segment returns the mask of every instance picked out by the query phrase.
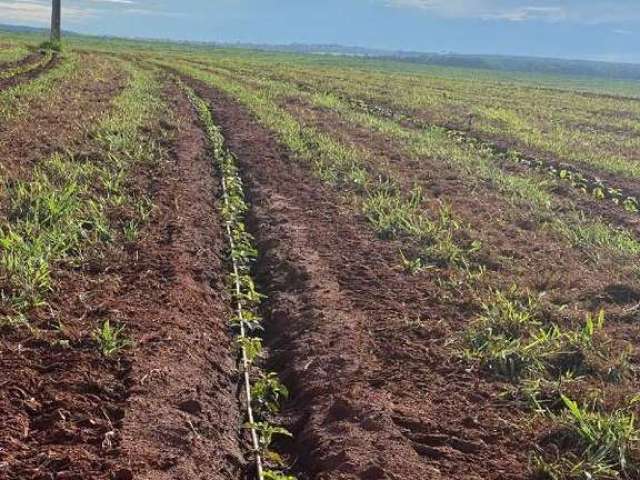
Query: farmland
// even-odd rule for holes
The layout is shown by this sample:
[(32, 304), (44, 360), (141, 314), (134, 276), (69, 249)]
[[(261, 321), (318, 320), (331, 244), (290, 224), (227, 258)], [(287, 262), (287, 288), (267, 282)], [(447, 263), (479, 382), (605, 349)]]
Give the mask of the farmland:
[(639, 412), (640, 271), (640, 86), (633, 82), (429, 66), (382, 60), (71, 38), (61, 53), (38, 52), (36, 36), (0, 34), (0, 416), (0, 478), (15, 479), (424, 479), (640, 479), (640, 430), (634, 422)]

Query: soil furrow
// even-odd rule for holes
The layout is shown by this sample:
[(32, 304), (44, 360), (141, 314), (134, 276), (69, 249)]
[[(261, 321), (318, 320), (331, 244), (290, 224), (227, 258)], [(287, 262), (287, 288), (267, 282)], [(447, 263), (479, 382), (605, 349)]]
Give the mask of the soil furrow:
[(228, 327), (229, 301), (225, 293), (224, 236), (213, 201), (220, 194), (211, 159), (206, 152), (206, 141), (189, 102), (175, 86), (171, 85), (166, 92), (180, 128), (169, 162), (149, 179), (149, 187), (157, 207), (148, 237), (128, 256), (133, 263), (123, 276), (123, 283), (108, 303), (111, 311), (127, 315), (139, 341), (132, 358), (132, 370), (127, 382), (131, 387), (122, 434), (122, 446), (138, 479), (212, 479), (229, 480), (240, 477), (245, 465), (240, 446), (242, 418), (236, 397), (237, 374), (230, 331)]
[[(406, 127), (418, 130), (436, 126), (464, 136), (470, 139), (484, 143), (498, 153), (502, 153), (517, 149), (522, 159), (532, 164), (541, 163), (545, 166), (553, 167), (558, 170), (565, 169), (580, 173), (593, 184), (603, 181), (610, 187), (622, 190), (625, 196), (629, 195), (640, 199), (640, 189), (636, 180), (608, 172), (586, 162), (565, 159), (543, 149), (527, 146), (517, 139), (488, 133), (474, 128), (472, 115), (463, 109), (457, 110), (454, 105), (445, 120), (440, 112), (433, 112), (423, 108), (402, 108), (389, 103), (377, 103), (368, 97), (360, 96), (355, 96), (351, 93), (339, 89), (328, 91), (351, 105), (373, 115), (397, 121)], [(271, 74), (269, 78), (289, 84), (303, 92), (314, 93), (319, 90), (324, 91), (326, 87), (315, 88), (311, 81), (292, 81), (288, 76), (280, 76)], [(203, 68), (211, 66), (203, 62), (189, 61)], [(610, 96), (612, 98), (623, 99), (623, 97)]]
[[(490, 399), (491, 385), (480, 385), (474, 374), (465, 373), (461, 365), (449, 364), (441, 344), (465, 322), (460, 308), (452, 299), (441, 301), (439, 288), (426, 278), (410, 278), (397, 269), (397, 244), (378, 241), (349, 211), (341, 209), (334, 193), (319, 185), (278, 146), (272, 135), (257, 124), (246, 111), (224, 95), (197, 82), (192, 82), (198, 93), (211, 101), (212, 110), (241, 166), (253, 208), (250, 222), (261, 253), (257, 273), (269, 300), (265, 311), (274, 364), (291, 387), (294, 396), (286, 412), (291, 415), (296, 439), (290, 447), (303, 478), (334, 479), (431, 478), (520, 478), (527, 454), (513, 445), (526, 445), (529, 439), (518, 432), (508, 431), (500, 417), (509, 418), (509, 412), (497, 412)], [(484, 407), (482, 416), (461, 414), (479, 403)], [(410, 327), (415, 322), (422, 322), (423, 328)]]
[[(617, 305), (618, 299), (608, 304), (606, 291), (612, 284), (628, 284), (635, 287), (637, 283), (633, 268), (627, 271), (619, 266), (619, 260), (615, 252), (600, 255), (597, 266), (592, 263), (579, 248), (567, 248), (567, 243), (545, 227), (537, 211), (514, 207), (489, 182), (477, 182), (431, 158), (413, 158), (403, 153), (402, 145), (383, 135), (349, 123), (333, 112), (306, 106), (296, 101), (282, 105), (305, 125), (328, 133), (335, 139), (369, 152), (367, 158), (382, 171), (391, 171), (408, 191), (416, 185), (421, 186), (430, 198), (452, 205), (456, 216), (472, 227), (469, 236), (482, 240), (484, 261), (501, 279), (504, 289), (513, 283), (537, 290), (547, 291), (553, 301), (559, 304), (579, 304), (588, 299), (587, 308), (592, 308), (594, 299), (599, 299), (610, 314), (620, 313), (636, 301), (632, 295), (625, 305)], [(637, 215), (623, 212), (607, 202), (585, 201), (572, 188), (552, 192), (560, 198), (564, 196), (581, 206), (594, 218), (604, 218), (640, 236), (640, 220)], [(564, 284), (556, 279), (564, 275), (574, 286), (569, 297)], [(555, 208), (561, 213), (565, 210), (560, 202)], [(478, 195), (484, 200), (477, 203)]]
[[(524, 176), (532, 172), (536, 175), (547, 174), (550, 169), (555, 169), (554, 177), (559, 178), (561, 171), (577, 174), (575, 188), (571, 189), (571, 181), (560, 182), (551, 193), (560, 200), (569, 198), (584, 214), (601, 216), (616, 225), (633, 231), (636, 236), (640, 235), (640, 218), (636, 212), (626, 210), (624, 201), (629, 197), (632, 205), (637, 206), (639, 190), (629, 188), (628, 181), (623, 185), (616, 180), (611, 184), (590, 173), (558, 160), (545, 160), (529, 155), (520, 155), (518, 162), (504, 158), (511, 149), (501, 140), (490, 140), (471, 133), (467, 130), (459, 130), (448, 124), (444, 126), (434, 124), (467, 141), (478, 142), (495, 152), (497, 165), (506, 172), (513, 173)], [(383, 135), (346, 121), (335, 111), (315, 106), (306, 97), (290, 96), (280, 100), (280, 106), (300, 118), (322, 116), (327, 117), (326, 123), (334, 136), (344, 136), (344, 132), (359, 130), (366, 131), (359, 136), (374, 139), (382, 139)], [(396, 121), (403, 127), (418, 131), (432, 126), (421, 122), (406, 112), (397, 112), (384, 105), (370, 105), (364, 100), (341, 95), (342, 100), (351, 106), (354, 110), (380, 118)], [(188, 61), (209, 73), (213, 73), (237, 81), (233, 74), (226, 71), (214, 70), (204, 62)], [(400, 140), (386, 137), (379, 142), (388, 144), (394, 151), (403, 152), (404, 146)], [(313, 89), (304, 82), (290, 82), (303, 93), (313, 93)], [(261, 88), (259, 82), (245, 77), (242, 81), (256, 89)], [(619, 200), (617, 205), (612, 201), (613, 195), (610, 187), (619, 190), (614, 194)], [(605, 197), (600, 200), (594, 198), (596, 191)], [(582, 191), (583, 186), (588, 193)], [(454, 137), (451, 142), (457, 142)]]

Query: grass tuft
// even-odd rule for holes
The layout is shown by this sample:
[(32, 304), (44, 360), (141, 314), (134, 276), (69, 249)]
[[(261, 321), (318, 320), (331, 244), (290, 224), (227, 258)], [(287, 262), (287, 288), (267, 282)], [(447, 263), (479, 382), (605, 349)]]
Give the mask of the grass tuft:
[(557, 427), (550, 441), (565, 453), (560, 457), (551, 459), (538, 455), (533, 458), (534, 471), (537, 478), (553, 480), (574, 480), (585, 479), (596, 480), (633, 479), (640, 477), (640, 431), (636, 426), (634, 414), (627, 409), (618, 410), (608, 413), (592, 411), (563, 395), (562, 399), (566, 408), (561, 414), (552, 416)]
[(62, 52), (63, 48), (63, 46), (62, 41), (58, 40), (48, 40), (41, 43), (38, 48), (41, 50), (58, 52)]
[(491, 374), (523, 386), (523, 393), (540, 409), (541, 392), (536, 390), (544, 385), (559, 384), (564, 380), (585, 375), (593, 375), (606, 381), (619, 381), (627, 372), (626, 352), (619, 354), (613, 352), (610, 340), (603, 331), (605, 316), (603, 309), (595, 316), (587, 315), (583, 326), (576, 330), (562, 328), (541, 318), (541, 311), (538, 301), (527, 294), (521, 294), (515, 287), (505, 293), (495, 292), (489, 301), (483, 305), (483, 313), (466, 335), (467, 348), (464, 352), (466, 358), (476, 361)]

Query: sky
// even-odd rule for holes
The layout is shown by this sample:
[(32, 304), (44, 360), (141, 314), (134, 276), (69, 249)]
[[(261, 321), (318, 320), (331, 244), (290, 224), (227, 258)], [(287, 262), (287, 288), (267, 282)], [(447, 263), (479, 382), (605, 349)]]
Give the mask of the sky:
[[(632, 62), (640, 63), (640, 0), (288, 0), (63, 0), (63, 29), (92, 34), (181, 40), (281, 44), (297, 43), (330, 44), (410, 51), (521, 55)], [(0, 23), (48, 27), (51, 0), (0, 0)]]

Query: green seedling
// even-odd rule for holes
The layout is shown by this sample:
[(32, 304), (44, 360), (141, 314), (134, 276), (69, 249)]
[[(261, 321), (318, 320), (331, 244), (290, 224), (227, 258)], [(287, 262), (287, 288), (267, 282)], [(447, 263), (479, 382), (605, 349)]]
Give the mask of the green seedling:
[(245, 350), (246, 356), (249, 363), (252, 363), (258, 358), (262, 355), (263, 348), (261, 339), (257, 337), (238, 337), (237, 340), (239, 347)]
[(281, 401), (287, 399), (289, 395), (288, 389), (279, 381), (277, 374), (270, 372), (255, 382), (252, 387), (252, 394), (255, 403), (255, 407), (258, 412), (265, 412), (273, 414), (279, 410)]
[(154, 206), (151, 200), (145, 197), (141, 199), (136, 202), (136, 210), (138, 217), (142, 223), (146, 223), (149, 219), (153, 210)]
[(100, 350), (104, 356), (109, 357), (119, 353), (123, 349), (131, 345), (131, 341), (124, 336), (125, 326), (121, 325), (117, 327), (112, 327), (108, 319), (103, 322), (102, 326), (95, 329), (93, 333), (93, 338), (98, 344)]
[(534, 468), (539, 476), (556, 480), (577, 480), (582, 479), (605, 480), (624, 478), (637, 478), (640, 473), (640, 432), (635, 424), (635, 416), (628, 410), (619, 410), (609, 413), (593, 412), (565, 396), (561, 396), (567, 410), (551, 417), (557, 427), (556, 440), (568, 451), (561, 458), (549, 461), (539, 456), (534, 460)]
[[(259, 293), (252, 278), (249, 274), (231, 273), (230, 276), (233, 294), (235, 299), (240, 301), (248, 305), (258, 305), (265, 296)], [(238, 282), (240, 286), (240, 292), (236, 292), (236, 282)]]
[[(556, 325), (546, 325), (540, 320), (537, 300), (529, 295), (522, 297), (514, 288), (506, 294), (496, 291), (491, 300), (483, 305), (483, 313), (473, 327), (467, 334), (468, 349), (463, 352), (467, 358), (479, 361), (480, 365), (495, 375), (519, 382), (528, 382), (528, 390), (534, 385), (537, 378), (551, 381), (566, 375), (598, 374), (604, 378), (612, 379), (624, 375), (624, 358), (612, 365), (612, 355), (604, 339), (597, 337), (604, 325), (605, 317), (604, 311), (600, 311), (596, 316), (587, 315), (584, 326), (579, 330), (562, 330)], [(602, 372), (601, 364), (607, 365)], [(533, 398), (529, 391), (526, 396)]]
[(262, 473), (264, 474), (264, 479), (267, 480), (297, 480), (295, 476), (288, 475), (278, 472), (271, 470), (266, 470)]
[(629, 197), (624, 200), (623, 205), (625, 209), (626, 210), (632, 213), (637, 213), (640, 211), (639, 208), (639, 203), (637, 199), (633, 197)]
[(401, 263), (404, 269), (411, 274), (415, 274), (423, 270), (425, 266), (422, 258), (418, 257), (411, 259), (406, 257), (402, 251), (400, 251)]
[(123, 226), (123, 233), (124, 237), (127, 242), (132, 243), (136, 241), (138, 237), (139, 232), (139, 228), (138, 223), (134, 220), (130, 220)]
[(292, 437), (292, 434), (286, 429), (282, 427), (269, 424), (268, 422), (256, 422), (245, 424), (245, 428), (251, 429), (251, 428), (255, 429), (258, 435), (260, 447), (261, 451), (268, 451), (274, 437), (280, 435), (278, 436)]
[(253, 312), (249, 310), (244, 310), (242, 313), (242, 318), (238, 317), (237, 315), (232, 317), (231, 322), (232, 325), (239, 328), (242, 322), (250, 332), (259, 331), (264, 330), (261, 324), (262, 318)]

